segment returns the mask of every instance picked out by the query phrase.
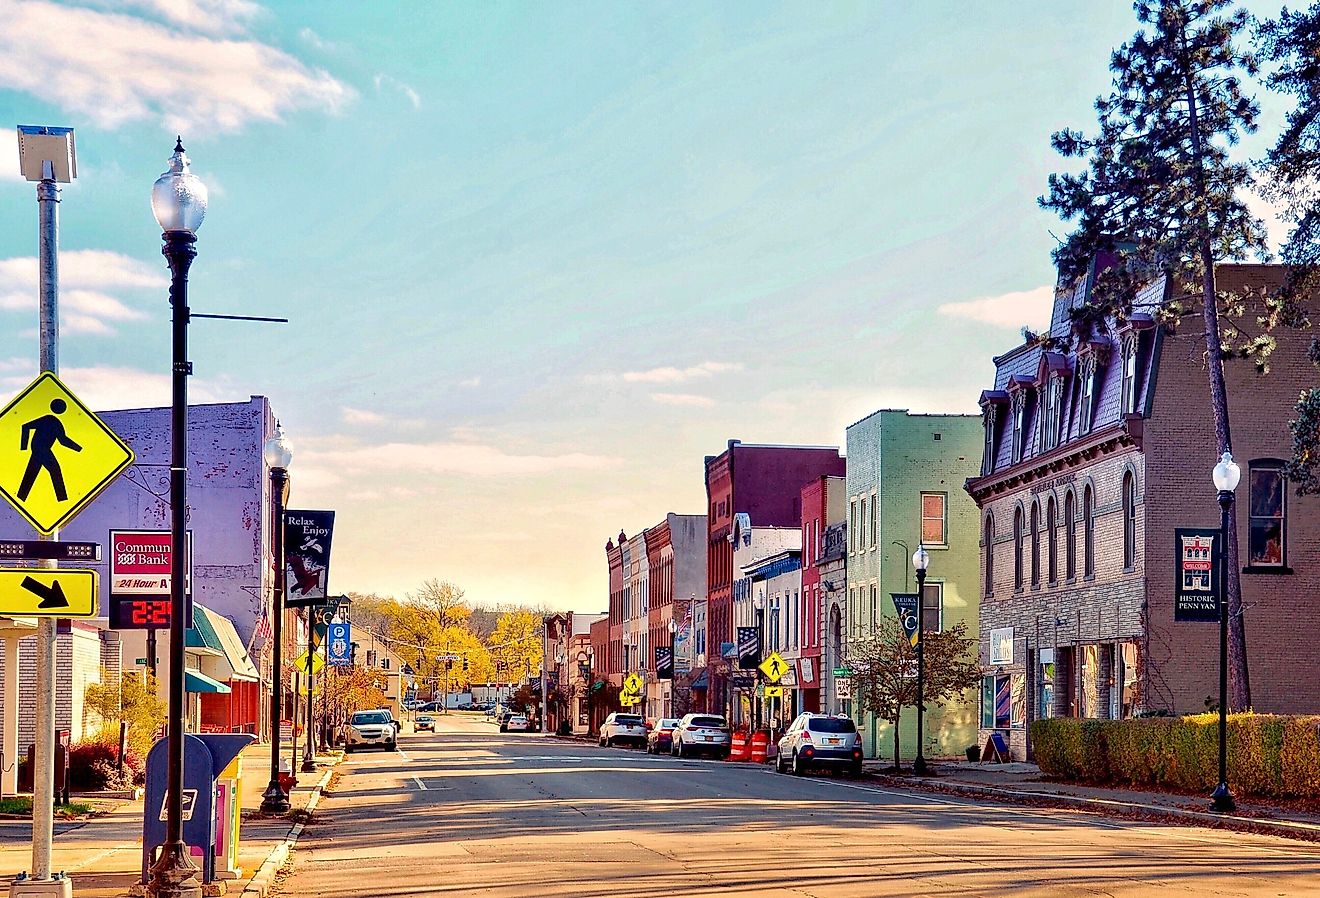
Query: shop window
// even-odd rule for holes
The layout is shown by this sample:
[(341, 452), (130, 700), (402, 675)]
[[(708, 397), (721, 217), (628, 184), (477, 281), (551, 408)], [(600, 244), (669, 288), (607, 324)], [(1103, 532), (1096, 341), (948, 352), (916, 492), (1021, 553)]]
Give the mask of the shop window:
[(1249, 566), (1281, 568), (1285, 565), (1286, 549), (1286, 480), (1281, 463), (1274, 461), (1252, 461), (1249, 466), (1250, 473), (1248, 562)]
[(985, 729), (1009, 729), (1013, 722), (1012, 677), (1005, 675), (983, 676), (981, 694), (981, 726)]
[(1119, 669), (1121, 698), (1120, 719), (1131, 719), (1143, 705), (1142, 686), (1139, 674), (1138, 659), (1138, 647), (1136, 643), (1126, 642), (1119, 645), (1120, 664)]
[(1080, 663), (1079, 701), (1079, 716), (1083, 718), (1100, 718), (1105, 715), (1100, 703), (1100, 676), (1099, 647), (1093, 643), (1078, 648)]
[(1039, 653), (1038, 691), (1036, 715), (1036, 719), (1048, 719), (1054, 716), (1055, 690), (1055, 670), (1054, 653), (1052, 649), (1042, 649)]
[(925, 583), (923, 587), (921, 598), (921, 612), (922, 616), (921, 625), (923, 632), (929, 632), (936, 633), (942, 631), (942, 605), (943, 583)]
[(921, 523), (922, 543), (929, 547), (943, 546), (947, 545), (946, 532), (946, 511), (947, 495), (943, 493), (930, 493), (922, 492), (920, 498), (922, 519)]

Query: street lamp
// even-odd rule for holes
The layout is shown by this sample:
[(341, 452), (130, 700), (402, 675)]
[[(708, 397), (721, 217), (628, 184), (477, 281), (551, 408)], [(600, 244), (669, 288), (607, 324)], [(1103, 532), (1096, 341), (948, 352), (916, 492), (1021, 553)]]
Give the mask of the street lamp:
[(1221, 535), (1218, 600), (1219, 604), (1219, 672), (1218, 783), (1211, 796), (1213, 811), (1230, 812), (1235, 811), (1235, 802), (1227, 783), (1227, 646), (1228, 626), (1227, 565), (1230, 516), (1241, 474), (1240, 467), (1234, 462), (1231, 452), (1225, 451), (1213, 469), (1212, 477), (1221, 510)]
[(924, 584), (930, 560), (929, 552), (920, 544), (912, 556), (912, 562), (916, 575), (918, 589), (917, 596), (917, 634), (918, 638), (916, 647), (917, 669), (917, 718), (916, 751), (913, 767), (915, 775), (922, 776), (927, 773), (927, 767), (924, 757), (923, 743), (924, 701), (924, 600)]
[(187, 356), (187, 328), (189, 321), (187, 294), (188, 271), (195, 256), (195, 233), (205, 217), (208, 194), (205, 185), (189, 171), (189, 161), (179, 137), (167, 170), (157, 179), (152, 188), (152, 210), (163, 232), (163, 252), (171, 272), (170, 300), (172, 308), (172, 379), (170, 501), (172, 550), (171, 559), (170, 672), (168, 711), (168, 766), (165, 843), (156, 862), (152, 865), (146, 892), (153, 898), (201, 898), (198, 870), (182, 837), (185, 709), (185, 631), (186, 627), (185, 556), (187, 512), (187, 377), (192, 371)]
[[(758, 594), (753, 597), (753, 604), (757, 634), (757, 658), (758, 662), (764, 659), (764, 630), (765, 606), (766, 602), (764, 594)], [(763, 721), (763, 707), (764, 699), (758, 696), (756, 700), (756, 717), (755, 724), (757, 731), (761, 728)]]
[(668, 623), (670, 658), (670, 675), (669, 704), (668, 715), (672, 717), (674, 706), (674, 696), (677, 666), (675, 651), (678, 623), (671, 617)]
[(305, 738), (304, 755), (300, 772), (311, 773), (316, 772), (315, 753), (313, 742), (314, 714), (314, 654), (313, 639), (316, 623), (317, 609), (307, 608), (307, 699), (305, 713)]
[(292, 448), (278, 423), (276, 433), (263, 446), (263, 457), (270, 470), (271, 488), (274, 504), (273, 527), (273, 553), (275, 574), (272, 596), (273, 629), (272, 678), (270, 706), (271, 751), (270, 756), (270, 779), (261, 804), (261, 812), (267, 814), (282, 814), (290, 809), (289, 799), (279, 781), (280, 734), (283, 681), (282, 671), (283, 657), (282, 629), (284, 613), (284, 519), (289, 486), (288, 467), (292, 459)]

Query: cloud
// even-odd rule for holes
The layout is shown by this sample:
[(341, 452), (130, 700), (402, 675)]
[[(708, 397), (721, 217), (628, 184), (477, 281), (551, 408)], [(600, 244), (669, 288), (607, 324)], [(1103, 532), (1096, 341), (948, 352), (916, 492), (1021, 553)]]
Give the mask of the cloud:
[(374, 410), (367, 410), (344, 406), (341, 410), (341, 420), (350, 426), (359, 427), (378, 428), (387, 427), (397, 429), (415, 429), (422, 426), (424, 422), (418, 419), (392, 417)]
[(12, 128), (0, 129), (0, 183), (9, 181), (20, 182), (24, 180), (20, 172), (16, 131)]
[(321, 52), (334, 52), (339, 49), (339, 45), (322, 37), (309, 27), (304, 27), (298, 31), (298, 37), (304, 42), (314, 49)]
[(641, 371), (624, 372), (620, 377), (627, 382), (656, 383), (677, 383), (701, 378), (705, 378), (721, 373), (738, 371), (742, 369), (742, 364), (708, 361), (686, 368), (662, 367)]
[(939, 314), (1014, 329), (1024, 326), (1043, 327), (1049, 324), (1054, 297), (1054, 287), (1043, 286), (1031, 290), (1008, 293), (966, 301), (942, 304), (937, 309)]
[[(153, 289), (162, 291), (162, 309), (164, 305), (163, 293), (169, 285), (162, 266), (153, 266), (128, 256), (101, 250), (79, 250), (60, 253), (60, 304), (61, 326), (66, 332), (107, 335), (116, 333), (110, 323), (145, 319), (149, 316), (106, 291)], [(38, 260), (34, 257), (14, 257), (0, 260), (0, 310), (21, 311), (36, 310), (38, 302)]]
[[(94, 410), (165, 407), (171, 403), (172, 379), (166, 366), (161, 372), (151, 372), (134, 368), (100, 365), (84, 367), (63, 367), (59, 376), (81, 400)], [(0, 363), (0, 389), (11, 394), (31, 382), (38, 374), (37, 366), (31, 360), (11, 359)], [(221, 383), (192, 377), (189, 387), (189, 403), (235, 401), (234, 390)]]
[(312, 468), (323, 481), (333, 477), (333, 482), (351, 480), (357, 487), (369, 487), (402, 478), (414, 479), (442, 475), (462, 475), (487, 478), (535, 476), (572, 471), (596, 471), (616, 465), (616, 459), (587, 453), (573, 452), (557, 454), (519, 454), (494, 445), (456, 442), (395, 442), (364, 445), (331, 438), (321, 447), (300, 447), (299, 472)]
[(682, 406), (707, 408), (716, 405), (715, 400), (706, 396), (682, 393), (657, 392), (651, 394), (652, 400), (664, 404)]
[(407, 98), (415, 109), (421, 109), (421, 98), (418, 92), (408, 84), (383, 73), (378, 73), (374, 78), (374, 83), (377, 93), (381, 92), (383, 87), (389, 87), (397, 90)]
[(205, 34), (220, 35), (240, 33), (265, 10), (253, 0), (92, 0), (92, 5), (117, 9), (137, 9), (151, 17), (186, 30)]
[(335, 112), (353, 98), (353, 91), (323, 70), (310, 68), (282, 50), (250, 39), (210, 36), (206, 31), (239, 32), (253, 4), (240, 0), (203, 3), (196, 0), (132, 0), (130, 7), (145, 8), (164, 17), (168, 25), (121, 13), (58, 4), (47, 0), (12, 0), (0, 7), (0, 87), (30, 93), (102, 127), (111, 128), (131, 122), (158, 121), (172, 132), (234, 131), (253, 121), (279, 122), (284, 114), (307, 107)]
[(481, 376), (475, 376), (461, 380), (458, 385), (461, 387), (470, 388), (475, 388), (481, 385)]

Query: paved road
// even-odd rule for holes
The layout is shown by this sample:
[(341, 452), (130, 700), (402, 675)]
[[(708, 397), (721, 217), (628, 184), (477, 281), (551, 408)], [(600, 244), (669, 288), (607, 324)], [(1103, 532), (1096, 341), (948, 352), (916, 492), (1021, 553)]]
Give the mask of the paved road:
[(792, 896), (796, 898), (863, 898), (867, 896), (974, 895), (979, 896), (1320, 895), (1320, 846), (1191, 828), (1125, 822), (1062, 811), (1038, 811), (899, 791), (827, 777), (794, 778), (751, 766), (675, 759), (521, 734), (500, 735), (486, 721), (452, 715), (441, 720), (441, 732), (403, 738), (400, 754), (350, 755), (334, 795), (324, 802), (296, 850), (293, 872), (282, 887), (285, 896), (421, 896), (484, 895), (505, 898), (677, 896)]

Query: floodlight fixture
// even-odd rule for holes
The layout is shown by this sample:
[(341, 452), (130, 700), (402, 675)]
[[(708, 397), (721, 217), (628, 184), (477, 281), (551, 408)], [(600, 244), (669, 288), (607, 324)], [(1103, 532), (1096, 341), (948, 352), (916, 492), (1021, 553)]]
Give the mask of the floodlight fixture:
[(74, 129), (67, 127), (20, 125), (16, 128), (21, 175), (29, 181), (53, 180), (60, 183), (70, 183), (77, 177)]

